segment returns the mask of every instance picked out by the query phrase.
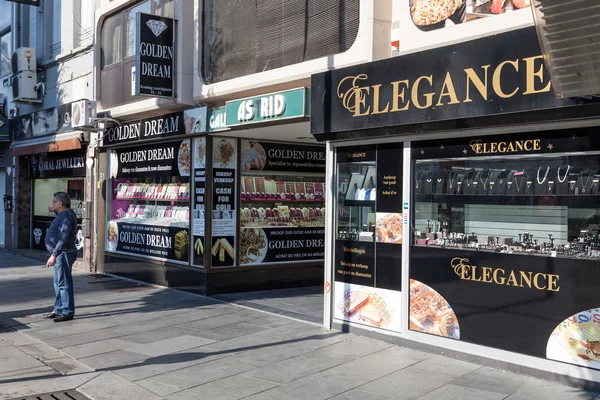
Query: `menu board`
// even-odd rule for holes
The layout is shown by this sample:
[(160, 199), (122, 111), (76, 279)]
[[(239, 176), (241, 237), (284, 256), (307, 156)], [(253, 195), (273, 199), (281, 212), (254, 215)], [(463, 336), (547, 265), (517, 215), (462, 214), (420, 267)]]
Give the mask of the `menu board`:
[(281, 172), (288, 171), (308, 173), (325, 173), (325, 165), (326, 155), (324, 146), (304, 146), (296, 144), (287, 144), (268, 142), (261, 142), (246, 140), (241, 140), (241, 170), (253, 170), (276, 171)]
[(212, 232), (211, 254), (213, 267), (231, 267), (236, 265), (236, 200), (237, 144), (236, 139), (226, 138), (213, 138), (213, 187)]
[(110, 154), (110, 178), (153, 177), (161, 176), (166, 177), (178, 176), (185, 177), (190, 176), (190, 141), (186, 140), (151, 145), (132, 147), (114, 150)]
[(249, 265), (267, 263), (292, 262), (297, 261), (324, 260), (324, 254), (325, 228), (304, 228), (300, 227), (290, 228), (279, 228), (242, 228), (240, 235), (240, 265)]
[(193, 178), (192, 215), (192, 265), (201, 267), (204, 266), (205, 242), (205, 199), (206, 177), (206, 138), (202, 137), (192, 141), (193, 166), (194, 173)]

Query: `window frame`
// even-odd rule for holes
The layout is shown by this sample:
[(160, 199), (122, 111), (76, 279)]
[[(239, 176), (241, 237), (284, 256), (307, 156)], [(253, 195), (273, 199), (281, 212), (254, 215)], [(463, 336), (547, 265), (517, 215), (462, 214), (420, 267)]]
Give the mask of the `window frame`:
[[(4, 3), (10, 6), (8, 8), (10, 11), (10, 16), (6, 25), (0, 26), (0, 47), (3, 39), (6, 35), (11, 35), (9, 42), (9, 47), (8, 52), (9, 62), (11, 61), (12, 53), (14, 50), (13, 46), (12, 29), (12, 12), (14, 4)], [(4, 78), (8, 76), (12, 75), (12, 68), (9, 68), (6, 74), (3, 74), (0, 65), (0, 78)]]

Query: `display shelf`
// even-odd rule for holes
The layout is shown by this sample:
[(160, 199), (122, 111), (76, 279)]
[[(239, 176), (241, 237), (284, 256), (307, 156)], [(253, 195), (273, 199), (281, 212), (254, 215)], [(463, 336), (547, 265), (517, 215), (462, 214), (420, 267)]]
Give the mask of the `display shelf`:
[(415, 202), (437, 203), (466, 204), (479, 204), (502, 205), (512, 204), (515, 205), (549, 205), (579, 207), (591, 207), (595, 208), (600, 207), (600, 195), (523, 195), (519, 196), (507, 195), (456, 195), (434, 194), (415, 194)]
[(343, 203), (344, 206), (357, 207), (375, 207), (375, 200), (344, 200)]
[(188, 202), (191, 200), (188, 198), (184, 198), (168, 199), (164, 198), (160, 199), (142, 198), (136, 198), (120, 197), (116, 197), (115, 200), (126, 200), (124, 201), (136, 200), (150, 202)]

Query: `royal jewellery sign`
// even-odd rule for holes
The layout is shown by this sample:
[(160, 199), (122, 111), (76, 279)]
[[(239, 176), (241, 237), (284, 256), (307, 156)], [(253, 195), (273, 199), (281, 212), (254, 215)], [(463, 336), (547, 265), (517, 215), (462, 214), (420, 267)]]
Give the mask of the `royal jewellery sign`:
[(137, 13), (136, 65), (135, 95), (143, 95), (155, 97), (165, 97), (170, 98), (174, 97), (175, 48), (174, 41), (174, 19), (166, 18), (144, 13)]
[[(545, 68), (534, 27), (491, 36), (462, 43), (313, 75), (311, 87), (312, 94), (311, 131), (320, 140), (348, 137), (348, 132), (373, 128), (399, 127), (405, 125), (439, 123), (446, 121), (467, 120), (461, 124), (446, 124), (444, 129), (465, 128), (494, 123), (489, 120), (476, 121), (475, 118), (505, 115), (503, 120), (497, 119), (496, 123), (506, 124), (511, 114), (598, 103), (595, 99), (559, 99), (553, 91), (550, 77)], [(558, 113), (548, 111), (547, 119), (566, 118)], [(354, 135), (368, 136), (373, 134), (365, 131)], [(531, 122), (531, 118), (525, 118), (522, 123)], [(402, 133), (397, 129), (388, 134)], [(433, 129), (423, 125), (421, 130)]]

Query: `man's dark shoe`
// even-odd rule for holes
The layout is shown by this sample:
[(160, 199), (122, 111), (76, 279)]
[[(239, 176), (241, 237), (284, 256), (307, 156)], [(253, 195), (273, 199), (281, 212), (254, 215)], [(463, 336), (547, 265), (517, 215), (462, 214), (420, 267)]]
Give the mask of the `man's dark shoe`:
[(54, 322), (62, 322), (72, 320), (74, 317), (71, 315), (61, 315), (56, 318), (54, 318)]
[(59, 314), (54, 311), (53, 311), (50, 313), (44, 314), (43, 317), (45, 318), (52, 319), (57, 317), (61, 315)]

